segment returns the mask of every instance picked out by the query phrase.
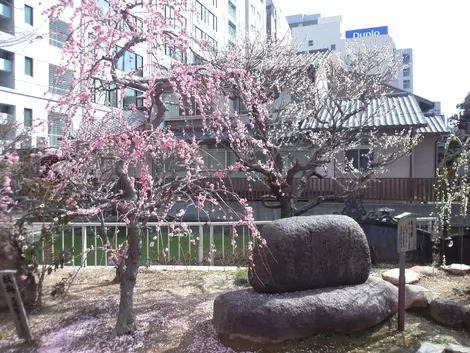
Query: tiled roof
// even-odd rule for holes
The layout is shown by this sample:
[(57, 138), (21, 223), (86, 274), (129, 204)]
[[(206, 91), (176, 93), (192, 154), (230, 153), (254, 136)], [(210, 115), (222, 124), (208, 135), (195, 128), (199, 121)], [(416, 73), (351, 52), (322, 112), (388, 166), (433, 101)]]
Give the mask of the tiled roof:
[(93, 121), (88, 120), (86, 123), (86, 127), (81, 125), (78, 130), (73, 132), (72, 135), (75, 138), (79, 138), (83, 128), (86, 132), (87, 139), (88, 138), (105, 134), (114, 134), (122, 132), (127, 131), (127, 126), (124, 130), (123, 121), (125, 121), (131, 131), (132, 130), (136, 129), (146, 123), (146, 119), (144, 114), (140, 112), (128, 111), (123, 111), (123, 117), (119, 119), (111, 117), (100, 119), (99, 118)]
[[(363, 126), (368, 127), (406, 127), (411, 126), (418, 127), (427, 125), (426, 118), (422, 112), (416, 99), (412, 94), (399, 94), (401, 95), (386, 96), (372, 100), (365, 111), (360, 112), (353, 116), (340, 126), (347, 128)], [(313, 118), (306, 120), (302, 123), (302, 128), (307, 129), (317, 129), (328, 128), (334, 125), (338, 125), (339, 119), (341, 118), (338, 109), (330, 110), (325, 109), (318, 118)], [(358, 101), (344, 101), (341, 106), (342, 112), (353, 112), (359, 109), (362, 104)]]
[(422, 128), (418, 130), (419, 132), (424, 134), (437, 133), (450, 133), (452, 129), (452, 127), (448, 125), (448, 123), (444, 116), (427, 116), (425, 118), (427, 122), (427, 126)]

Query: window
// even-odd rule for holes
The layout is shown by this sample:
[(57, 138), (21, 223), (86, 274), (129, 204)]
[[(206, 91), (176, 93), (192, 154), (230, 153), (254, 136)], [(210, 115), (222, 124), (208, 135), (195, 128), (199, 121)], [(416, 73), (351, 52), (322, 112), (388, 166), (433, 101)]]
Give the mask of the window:
[(256, 10), (254, 6), (252, 4), (251, 6), (251, 12), (254, 17), (256, 13)]
[(217, 8), (218, 2), (218, 0), (213, 0), (212, 3), (213, 1), (213, 6)]
[(336, 49), (336, 45), (335, 44), (331, 44), (330, 49), (333, 51), (337, 50)]
[(174, 59), (184, 63), (187, 63), (187, 54), (184, 52), (179, 48), (175, 47), (173, 43), (173, 39), (171, 35), (169, 35), (166, 37), (164, 49), (165, 55), (169, 56)]
[(129, 105), (133, 105), (136, 107), (143, 107), (143, 92), (138, 91), (133, 89), (126, 89), (126, 93), (122, 100), (122, 104), (124, 108), (131, 106)]
[(187, 26), (187, 20), (185, 17), (181, 16), (180, 15), (181, 19), (180, 20), (176, 18), (176, 16), (174, 12), (174, 9), (166, 5), (165, 8), (165, 17), (167, 21), (168, 24), (174, 28), (181, 29), (182, 27), (186, 28)]
[(312, 40), (308, 40), (308, 46), (313, 46), (314, 45), (314, 41)]
[(217, 21), (217, 17), (203, 5), (198, 1), (196, 1), (196, 12), (199, 20), (205, 23), (210, 26), (213, 30), (217, 31), (218, 29)]
[(33, 8), (27, 5), (24, 5), (25, 21), (25, 23), (30, 25), (33, 26)]
[(235, 24), (234, 24), (230, 21), (228, 21), (228, 27), (229, 25), (228, 31), (229, 29), (229, 35), (233, 38), (237, 37), (236, 36), (236, 28)]
[(211, 170), (218, 170), (223, 169), (227, 167), (227, 154), (225, 148), (218, 149), (216, 145), (206, 145), (203, 147), (204, 153), (204, 164)]
[(403, 89), (410, 89), (411, 87), (411, 81), (409, 80), (404, 80), (403, 83)]
[(68, 29), (69, 25), (65, 22), (60, 20), (55, 20), (55, 21), (49, 24), (49, 44), (58, 48), (63, 48), (66, 40), (68, 37)]
[[(114, 107), (118, 107), (118, 88), (116, 84), (101, 83), (100, 80), (94, 80), (93, 84), (92, 99), (92, 103), (98, 103), (103, 104)], [(104, 101), (103, 99), (104, 96)]]
[[(208, 35), (206, 33), (196, 26), (194, 26), (194, 30), (195, 38), (198, 40), (208, 41), (208, 49), (210, 50), (214, 50), (217, 46), (217, 42), (215, 39)], [(229, 23), (230, 25), (230, 20)]]
[(65, 95), (70, 89), (71, 84), (73, 77), (73, 72), (70, 70), (65, 71), (62, 75), (56, 78), (56, 74), (58, 69), (58, 67), (49, 63), (49, 91), (54, 94)]
[(403, 71), (403, 76), (405, 77), (409, 77), (410, 75), (410, 68), (408, 67), (409, 68), (404, 68)]
[(407, 65), (408, 64), (410, 63), (410, 55), (408, 54), (403, 54), (403, 64)]
[(228, 3), (228, 9), (229, 15), (233, 17), (235, 20), (236, 18), (236, 6), (229, 0)]
[(368, 168), (368, 166), (369, 162), (373, 161), (373, 155), (368, 148), (363, 148), (359, 149), (347, 150), (345, 154), (347, 164), (348, 163), (350, 162), (355, 169), (364, 170)]
[(52, 112), (48, 116), (48, 131), (49, 143), (49, 147), (57, 147), (59, 146), (59, 142), (63, 135), (63, 124), (65, 120), (65, 116), (64, 115)]
[(26, 108), (25, 107), (23, 116), (24, 120), (24, 127), (30, 128), (31, 126), (32, 128), (32, 109)]
[[(143, 57), (130, 51), (125, 51), (123, 55), (119, 59), (117, 63), (117, 69), (121, 70), (125, 72), (134, 72), (136, 76), (143, 77)], [(116, 54), (122, 49), (121, 47), (116, 45), (114, 49)]]
[(182, 116), (197, 116), (201, 115), (201, 112), (196, 101), (194, 97), (191, 97), (191, 99), (186, 98), (188, 97), (183, 97), (182, 100), (183, 105), (183, 109), (180, 105), (179, 110), (179, 115)]
[(31, 76), (32, 78), (33, 74), (33, 59), (28, 57), (25, 57), (25, 75)]
[(261, 22), (261, 15), (258, 11), (257, 13), (257, 16), (258, 22)]

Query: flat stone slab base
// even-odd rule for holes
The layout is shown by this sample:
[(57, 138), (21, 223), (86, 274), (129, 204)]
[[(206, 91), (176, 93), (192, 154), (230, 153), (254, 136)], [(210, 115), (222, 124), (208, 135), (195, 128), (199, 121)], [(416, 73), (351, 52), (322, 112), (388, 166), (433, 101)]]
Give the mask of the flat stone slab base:
[(220, 295), (214, 300), (213, 319), (213, 324), (221, 342), (231, 347), (241, 349), (256, 348), (280, 343), (289, 340), (295, 340), (326, 332), (349, 333), (362, 331), (378, 324), (397, 312), (398, 306), (398, 289), (393, 285), (379, 278), (370, 276), (365, 283), (357, 285), (326, 288), (296, 292), (277, 294), (268, 294), (255, 292), (252, 288), (229, 292)]

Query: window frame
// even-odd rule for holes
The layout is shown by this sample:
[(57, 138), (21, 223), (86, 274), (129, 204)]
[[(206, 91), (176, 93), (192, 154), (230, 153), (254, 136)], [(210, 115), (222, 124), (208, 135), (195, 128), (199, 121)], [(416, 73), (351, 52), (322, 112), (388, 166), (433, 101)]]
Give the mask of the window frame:
[[(363, 171), (368, 169), (368, 163), (374, 161), (374, 154), (373, 149), (370, 155), (370, 159), (368, 155), (371, 149), (368, 145), (361, 145), (354, 149), (346, 150), (344, 154), (344, 159), (347, 164), (352, 159), (352, 165), (356, 170)], [(356, 155), (353, 158), (349, 158), (347, 154), (353, 151)]]
[[(27, 57), (25, 56), (24, 64), (25, 66), (24, 74), (27, 76), (34, 77), (34, 62), (33, 58)], [(27, 62), (30, 66), (29, 67), (29, 71), (27, 71)]]
[[(29, 128), (33, 127), (32, 126), (33, 118), (33, 110), (30, 108), (24, 108), (23, 115), (23, 126)], [(28, 112), (29, 116), (28, 122), (27, 124), (26, 115)]]
[[(411, 80), (409, 79), (404, 79), (403, 82), (403, 88), (406, 89), (411, 89)], [(405, 86), (407, 85), (408, 87)]]
[[(25, 23), (31, 26), (34, 26), (34, 12), (33, 7), (30, 6), (26, 4), (24, 6), (24, 19)], [(30, 17), (28, 20), (27, 17), (29, 13)]]

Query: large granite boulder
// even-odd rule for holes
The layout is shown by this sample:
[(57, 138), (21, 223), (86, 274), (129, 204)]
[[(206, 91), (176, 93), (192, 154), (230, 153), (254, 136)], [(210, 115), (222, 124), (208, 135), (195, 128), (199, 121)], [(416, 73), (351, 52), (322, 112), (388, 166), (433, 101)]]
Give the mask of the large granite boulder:
[(254, 266), (249, 276), (250, 283), (257, 292), (278, 293), (364, 283), (369, 278), (371, 263), (370, 252), (366, 237), (360, 225), (350, 217), (338, 215), (313, 216), (295, 217), (277, 220), (263, 226), (261, 233), (267, 243), (267, 247), (254, 247), (253, 254), (253, 262)]
[(445, 299), (441, 298), (438, 298), (431, 301), (430, 306), (430, 313), (432, 318), (443, 325), (455, 327), (459, 327), (463, 325), (466, 319), (466, 308), (461, 304), (452, 300)]
[(359, 332), (378, 324), (397, 312), (398, 306), (398, 289), (391, 284), (379, 278), (371, 276), (365, 283), (357, 285), (328, 288), (278, 294), (259, 293), (251, 289), (247, 289), (229, 292), (220, 295), (214, 300), (213, 315), (213, 325), (222, 343), (240, 349), (257, 348), (265, 345), (276, 344), (284, 341), (301, 339), (315, 334), (328, 332), (347, 333)]

